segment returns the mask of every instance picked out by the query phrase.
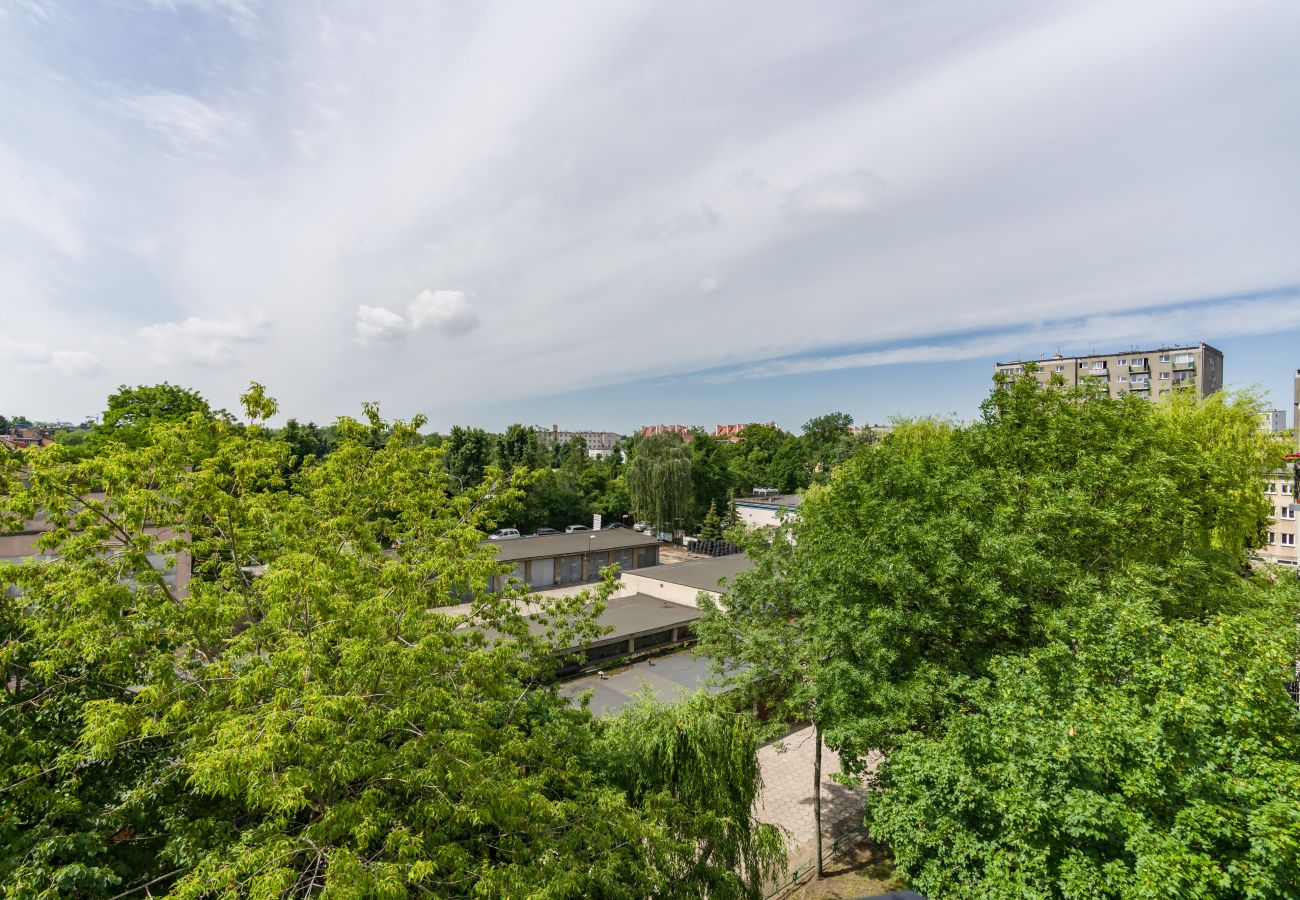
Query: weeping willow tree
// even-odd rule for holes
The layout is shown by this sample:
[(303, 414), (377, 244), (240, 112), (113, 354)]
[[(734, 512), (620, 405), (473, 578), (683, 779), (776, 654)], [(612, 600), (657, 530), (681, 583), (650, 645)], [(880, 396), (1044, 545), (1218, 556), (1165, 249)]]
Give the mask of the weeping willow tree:
[(658, 701), (648, 692), (610, 721), (598, 742), (599, 758), (604, 759), (610, 781), (621, 786), (633, 803), (645, 808), (700, 811), (668, 818), (664, 823), (687, 853), (673, 858), (663, 869), (675, 883), (660, 895), (665, 898), (706, 896), (718, 900), (761, 898), (763, 885), (779, 872), (786, 860), (784, 836), (778, 827), (754, 819), (755, 802), (762, 786), (756, 722), (747, 713), (731, 710), (724, 699), (701, 693), (670, 702)]
[(627, 469), (626, 482), (632, 509), (638, 519), (658, 526), (673, 525), (683, 518), (690, 502), (692, 491), (690, 449), (677, 434), (665, 433), (645, 437), (636, 445), (635, 454)]

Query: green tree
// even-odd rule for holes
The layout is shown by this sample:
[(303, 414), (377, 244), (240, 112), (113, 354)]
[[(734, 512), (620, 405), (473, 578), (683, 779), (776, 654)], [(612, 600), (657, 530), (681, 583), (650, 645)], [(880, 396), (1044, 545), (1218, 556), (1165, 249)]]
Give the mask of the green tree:
[(294, 461), (292, 467), (294, 471), (306, 464), (309, 459), (320, 459), (331, 451), (333, 444), (319, 426), (312, 422), (302, 425), (294, 418), (290, 418), (278, 436), (282, 440), (289, 446)]
[[(1197, 622), (1226, 612), (1257, 594), (1242, 577), (1268, 511), (1259, 490), (1260, 473), (1278, 464), (1280, 445), (1257, 433), (1254, 400), (1220, 395), (1201, 401), (1181, 395), (1159, 405), (1137, 398), (1084, 400), (1086, 392), (1042, 388), (1031, 377), (998, 383), (978, 422), (964, 428), (932, 420), (901, 424), (870, 453), (857, 454), (843, 464), (827, 487), (808, 493), (797, 520), (750, 546), (758, 565), (732, 584), (726, 609), (707, 609), (700, 633), (719, 659), (740, 658), (754, 671), (788, 672), (789, 680), (773, 675), (773, 689), (790, 697), (789, 715), (806, 709), (850, 772), (864, 772), (873, 751), (886, 750), (883, 781), (888, 786), (894, 750), (938, 731), (979, 704), (999, 668), (1050, 645), (1107, 644), (1107, 634), (1080, 630), (1081, 615), (1103, 603), (1149, 602), (1164, 623)], [(1037, 705), (1023, 709), (1022, 726), (1035, 729)], [(1062, 842), (1070, 828), (1062, 813), (1053, 821)], [(918, 814), (908, 820), (927, 829), (933, 821)], [(934, 865), (963, 866), (956, 858), (939, 858)], [(1107, 620), (1100, 615), (1085, 619), (1094, 626)]]
[(836, 412), (815, 417), (804, 424), (801, 440), (802, 453), (810, 471), (824, 481), (828, 478), (831, 470), (846, 460), (860, 445), (860, 441), (852, 434), (853, 418), (845, 413)]
[(700, 529), (699, 536), (704, 539), (711, 539), (716, 540), (722, 538), (722, 520), (717, 511), (716, 502), (710, 504), (709, 508), (704, 516)]
[(725, 453), (717, 439), (697, 428), (693, 430), (694, 436), (690, 443), (691, 458), (692, 501), (689, 516), (691, 523), (701, 522), (708, 508), (726, 503), (732, 492), (731, 472), (727, 465)]
[[(49, 521), (41, 564), (0, 563), (0, 674), (9, 693), (0, 712), (0, 895), (16, 897), (211, 896), (346, 896), (757, 897), (771, 836), (749, 818), (756, 784), (752, 737), (740, 726), (704, 717), (689, 725), (690, 746), (673, 746), (674, 728), (662, 726), (653, 745), (632, 748), (618, 727), (601, 723), (545, 685), (567, 649), (592, 638), (604, 595), (546, 600), (539, 633), (518, 611), (516, 592), (488, 593), (488, 581), (505, 570), (481, 536), (522, 495), (519, 479), (487, 466), (481, 485), (450, 496), (443, 451), (424, 446), (417, 421), (386, 424), (371, 405), (364, 420), (339, 419), (340, 446), (317, 464), (285, 476), (292, 449), (261, 426), (275, 404), (256, 388), (246, 395), (247, 427), (195, 418), (151, 424), (140, 448), (114, 441), (95, 456), (75, 461), (58, 445), (26, 461), (0, 461), (0, 523), (10, 529), (41, 512)], [(196, 560), (188, 585), (171, 575), (187, 554)], [(473, 599), (462, 613), (436, 609), (467, 592)], [(724, 743), (729, 754), (690, 752)]]
[(497, 464), (508, 471), (520, 466), (532, 469), (544, 466), (544, 456), (535, 431), (517, 423), (509, 426), (504, 434), (498, 436), (496, 444), (496, 456)]
[(688, 513), (691, 494), (691, 452), (679, 435), (669, 433), (646, 436), (637, 442), (634, 455), (626, 468), (626, 483), (634, 515), (659, 528), (674, 529)]
[(493, 456), (493, 444), (488, 434), (483, 429), (453, 426), (445, 442), (447, 471), (459, 481), (460, 489), (467, 489), (482, 483)]
[(100, 424), (103, 429), (113, 431), (146, 426), (157, 423), (182, 420), (195, 413), (208, 417), (214, 414), (208, 403), (198, 392), (165, 382), (159, 385), (130, 387), (121, 384), (117, 392), (109, 396)]
[(888, 842), (915, 887), (929, 896), (1027, 897), (1291, 897), (1300, 895), (1300, 717), (1283, 684), (1294, 677), (1296, 591), (1285, 581), (1284, 589), (1245, 583), (1222, 600), (1239, 609), (1201, 620), (1164, 621), (1160, 596), (1117, 596), (1084, 611), (1075, 624), (1086, 640), (1057, 640), (1026, 655), (997, 659), (969, 705), (932, 734), (911, 734), (890, 755), (879, 800), (870, 813), (872, 835)]

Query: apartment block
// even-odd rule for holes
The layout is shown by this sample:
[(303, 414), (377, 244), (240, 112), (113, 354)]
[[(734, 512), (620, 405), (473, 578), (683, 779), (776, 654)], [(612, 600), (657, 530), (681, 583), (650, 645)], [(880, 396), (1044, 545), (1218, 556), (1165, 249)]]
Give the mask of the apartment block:
[[(1197, 345), (1164, 347), (1152, 349), (1067, 357), (1059, 355), (1032, 361), (1038, 366), (1037, 379), (1045, 384), (1054, 376), (1060, 376), (1069, 386), (1092, 385), (1099, 393), (1113, 397), (1131, 394), (1156, 399), (1167, 396), (1177, 389), (1189, 389), (1204, 397), (1223, 388), (1223, 353), (1207, 344), (1201, 343)], [(1023, 374), (1027, 359), (995, 363), (995, 374), (1014, 376)]]
[(1287, 410), (1275, 409), (1260, 411), (1260, 430), (1265, 433), (1272, 434), (1287, 432)]
[(1265, 561), (1291, 566), (1300, 566), (1300, 531), (1297, 527), (1297, 518), (1300, 514), (1300, 503), (1295, 496), (1295, 471), (1290, 468), (1277, 471), (1264, 483), (1264, 495), (1271, 508), (1271, 513), (1264, 546), (1258, 555)]
[(551, 429), (535, 428), (534, 430), (543, 446), (563, 445), (575, 437), (581, 437), (586, 445), (589, 458), (604, 458), (613, 453), (622, 435), (613, 432), (584, 430), (574, 431), (566, 431), (558, 429), (558, 425), (553, 425)]

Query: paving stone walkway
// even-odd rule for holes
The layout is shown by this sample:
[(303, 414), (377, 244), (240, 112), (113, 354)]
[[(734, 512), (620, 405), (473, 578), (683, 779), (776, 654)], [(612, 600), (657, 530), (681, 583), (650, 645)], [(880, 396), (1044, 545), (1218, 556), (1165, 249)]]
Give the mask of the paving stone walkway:
[[(809, 725), (759, 749), (759, 761), (763, 778), (763, 789), (758, 800), (757, 817), (762, 821), (787, 829), (789, 869), (796, 868), (815, 857), (813, 800), (814, 730)], [(835, 839), (859, 827), (865, 803), (866, 790), (863, 786), (848, 787), (829, 780), (840, 770), (838, 755), (823, 746), (822, 761), (822, 809), (824, 846), (828, 848)]]

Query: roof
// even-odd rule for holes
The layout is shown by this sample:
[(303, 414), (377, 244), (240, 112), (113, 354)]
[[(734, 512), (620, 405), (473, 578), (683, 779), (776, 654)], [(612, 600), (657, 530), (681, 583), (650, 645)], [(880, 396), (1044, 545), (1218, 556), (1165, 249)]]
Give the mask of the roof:
[[(638, 636), (694, 623), (701, 617), (700, 611), (693, 607), (671, 602), (645, 594), (637, 593), (626, 596), (611, 598), (597, 619), (598, 625), (612, 630), (588, 642), (588, 647), (626, 640)], [(546, 622), (533, 617), (542, 612), (541, 608), (534, 608), (524, 614), (531, 634), (538, 635), (544, 634), (550, 626)], [(485, 634), (496, 635), (493, 629), (485, 629)], [(450, 609), (438, 609), (435, 611), (447, 613)]]
[(506, 562), (578, 554), (591, 551), (597, 552), (646, 546), (657, 545), (658, 541), (655, 536), (621, 528), (579, 532), (567, 534), (522, 537), (515, 539), (489, 542), (497, 548), (497, 561)]
[(714, 681), (711, 659), (688, 649), (672, 654), (657, 657), (652, 661), (641, 661), (627, 668), (606, 674), (604, 678), (594, 674), (566, 682), (559, 687), (559, 692), (575, 702), (585, 691), (592, 691), (590, 709), (599, 717), (614, 715), (624, 706), (641, 696), (647, 685), (658, 699), (669, 700), (703, 689), (712, 694), (720, 693), (723, 688)]
[(797, 508), (802, 502), (802, 494), (785, 494), (765, 497), (737, 498), (734, 502), (739, 506), (753, 506), (774, 508), (778, 507), (789, 508)]
[(737, 553), (715, 558), (692, 560), (680, 563), (660, 565), (631, 571), (623, 575), (639, 576), (656, 581), (682, 585), (696, 589), (716, 592), (720, 590), (720, 581), (724, 578), (729, 580), (739, 573), (752, 567), (752, 561), (743, 554)]

